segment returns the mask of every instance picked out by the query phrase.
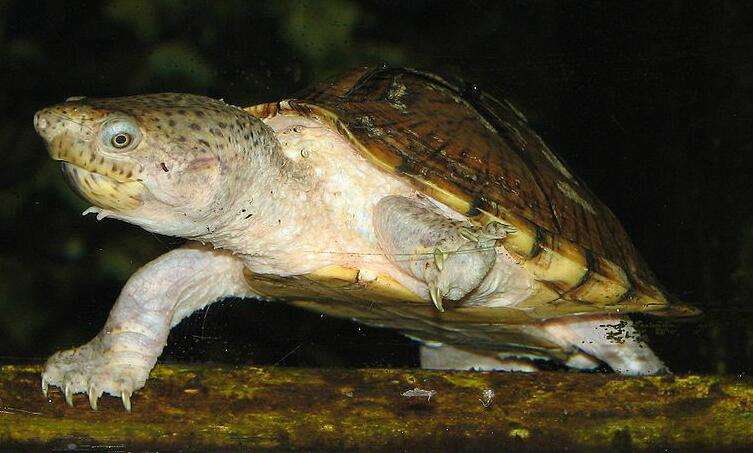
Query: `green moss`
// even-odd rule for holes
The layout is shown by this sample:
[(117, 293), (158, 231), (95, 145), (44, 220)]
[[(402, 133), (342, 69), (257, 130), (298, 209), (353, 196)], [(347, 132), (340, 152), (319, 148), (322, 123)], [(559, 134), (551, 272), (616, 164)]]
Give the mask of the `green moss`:
[(719, 378), (715, 376), (687, 376), (674, 379), (673, 385), (674, 389), (687, 395), (692, 395), (698, 398), (705, 398), (709, 396), (714, 389), (718, 389), (719, 385)]
[(489, 387), (489, 384), (485, 373), (459, 373), (449, 372), (443, 376), (442, 376), (444, 380), (454, 386), (474, 389), (480, 392)]
[[(563, 448), (649, 448), (655, 445), (753, 447), (753, 382), (730, 377), (691, 376), (630, 378), (601, 374), (549, 373), (528, 374), (502, 373), (447, 372), (416, 370), (342, 370), (164, 365), (156, 367), (146, 387), (133, 395), (133, 413), (127, 414), (117, 398), (102, 397), (99, 413), (89, 409), (86, 395), (75, 395), (75, 408), (66, 406), (59, 391), (52, 389), (49, 403), (39, 394), (39, 366), (7, 366), (0, 368), (0, 436), (2, 440), (55, 446), (56, 439), (85, 439), (90, 443), (118, 443), (146, 448), (210, 448), (233, 447), (327, 449), (357, 448), (366, 445), (421, 451), (441, 445), (447, 448), (518, 448), (549, 448), (553, 441)], [(404, 397), (401, 392), (416, 387), (438, 391), (431, 400)], [(497, 395), (488, 409), (479, 400), (482, 389), (491, 388)]]

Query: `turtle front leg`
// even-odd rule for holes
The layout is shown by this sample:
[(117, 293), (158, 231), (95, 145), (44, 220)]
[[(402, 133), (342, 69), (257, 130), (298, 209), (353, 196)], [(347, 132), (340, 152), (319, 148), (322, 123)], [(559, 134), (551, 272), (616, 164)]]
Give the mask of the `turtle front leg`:
[(470, 223), (451, 219), (429, 205), (403, 196), (388, 196), (381, 199), (374, 208), (373, 222), (380, 245), (392, 262), (406, 272), (427, 284), (431, 299), (438, 311), (444, 311), (443, 299), (457, 301), (478, 287), (492, 268), (496, 260), (495, 242), (504, 237), (512, 228), (495, 222), (479, 229)]
[(105, 393), (121, 398), (127, 411), (131, 410), (130, 395), (143, 386), (164, 347), (171, 327), (194, 311), (222, 298), (232, 296), (252, 296), (243, 276), (244, 263), (233, 256), (194, 244), (186, 247), (174, 250), (152, 261), (140, 269), (128, 280), (116, 302), (102, 331), (88, 343), (79, 347), (55, 353), (47, 360), (42, 376), (42, 389), (46, 396), (49, 384), (60, 387), (68, 404), (72, 406), (74, 393), (88, 393), (90, 405), (96, 411), (98, 398)]

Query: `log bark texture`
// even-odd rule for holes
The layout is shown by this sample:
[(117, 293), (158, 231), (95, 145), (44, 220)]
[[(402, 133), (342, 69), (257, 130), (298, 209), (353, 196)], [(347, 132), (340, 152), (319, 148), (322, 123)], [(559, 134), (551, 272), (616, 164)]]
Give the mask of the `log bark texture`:
[[(40, 365), (8, 365), (0, 367), (0, 449), (100, 449), (111, 451), (282, 449), (331, 450), (362, 448), (414, 451), (443, 450), (595, 450), (607, 447), (619, 451), (647, 449), (707, 449), (712, 450), (753, 449), (753, 381), (750, 377), (693, 375), (631, 378), (611, 374), (446, 372), (394, 369), (314, 369), (239, 367), (171, 364), (156, 367), (145, 387), (132, 397), (133, 411), (127, 414), (118, 398), (103, 396), (98, 411), (91, 410), (86, 395), (76, 395), (73, 407), (67, 406), (59, 389), (52, 389), (47, 400), (40, 391)], [(406, 397), (403, 393), (414, 388), (437, 392), (431, 397)], [(481, 399), (488, 388), (495, 392), (490, 404)]]

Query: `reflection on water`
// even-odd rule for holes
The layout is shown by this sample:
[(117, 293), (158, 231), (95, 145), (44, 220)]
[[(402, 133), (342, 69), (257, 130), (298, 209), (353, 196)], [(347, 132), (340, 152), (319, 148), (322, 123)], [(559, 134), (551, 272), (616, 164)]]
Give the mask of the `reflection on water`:
[[(416, 343), (390, 330), (372, 328), (344, 320), (328, 317), (280, 304), (241, 300), (233, 300), (212, 306), (195, 314), (173, 329), (163, 359), (167, 361), (188, 361), (286, 366), (357, 367), (418, 367), (418, 348)], [(753, 321), (753, 313), (740, 310), (713, 310), (696, 319), (680, 322), (663, 320), (649, 316), (635, 316), (636, 327), (673, 373), (714, 373), (751, 374), (753, 359), (753, 340), (748, 332)], [(711, 347), (720, 336), (738, 342), (730, 345), (723, 353)], [(565, 369), (549, 362), (538, 362), (538, 366), (545, 370)], [(605, 366), (598, 371), (608, 371)]]

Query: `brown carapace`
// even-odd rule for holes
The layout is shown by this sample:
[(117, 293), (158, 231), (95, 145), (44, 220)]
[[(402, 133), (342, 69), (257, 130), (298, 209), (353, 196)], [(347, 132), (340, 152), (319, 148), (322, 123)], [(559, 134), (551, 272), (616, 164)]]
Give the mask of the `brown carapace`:
[[(352, 317), (368, 324), (394, 327), (422, 338), (473, 337), (459, 343), (475, 343), (502, 324), (524, 324), (551, 318), (583, 314), (644, 312), (664, 316), (680, 317), (698, 314), (697, 309), (672, 301), (661, 288), (615, 216), (555, 154), (530, 127), (525, 117), (510, 103), (493, 97), (473, 86), (412, 69), (364, 68), (318, 85), (291, 99), (246, 108), (254, 116), (295, 115), (312, 118), (339, 132), (371, 163), (385, 172), (397, 173), (421, 192), (466, 215), (474, 224), (483, 225), (496, 220), (517, 229), (500, 243), (535, 278), (537, 284), (533, 295), (515, 308), (460, 307), (441, 314), (385, 275), (369, 281), (360, 281), (357, 269), (328, 268), (306, 276), (286, 278), (247, 273), (248, 281), (257, 293), (295, 300), (294, 304), (339, 316)], [(435, 327), (444, 332), (440, 335), (431, 334)]]

